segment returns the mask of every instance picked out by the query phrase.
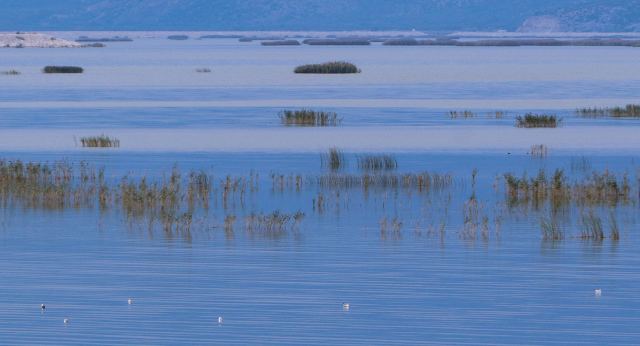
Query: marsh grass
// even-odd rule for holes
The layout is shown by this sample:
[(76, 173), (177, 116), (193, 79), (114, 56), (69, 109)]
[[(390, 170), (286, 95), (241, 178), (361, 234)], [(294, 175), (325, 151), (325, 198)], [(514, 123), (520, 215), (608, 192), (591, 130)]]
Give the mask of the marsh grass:
[(632, 204), (632, 197), (631, 186), (627, 174), (620, 178), (606, 171), (602, 173), (595, 172), (579, 181), (571, 183), (567, 179), (563, 170), (558, 169), (549, 178), (544, 170), (540, 170), (537, 176), (529, 179), (525, 174), (520, 179), (510, 174), (505, 174), (506, 191), (508, 198), (509, 207), (520, 206), (530, 206), (537, 210), (546, 204), (551, 205), (553, 212), (568, 207), (572, 204), (579, 206), (591, 206), (598, 205), (614, 207), (621, 204)]
[(115, 138), (110, 137), (105, 135), (101, 135), (99, 136), (81, 137), (80, 142), (83, 148), (116, 148), (120, 147), (120, 140)]
[(398, 167), (397, 161), (394, 156), (388, 155), (366, 155), (358, 157), (358, 166), (361, 170), (368, 171), (389, 171), (394, 170)]
[(592, 118), (604, 117), (623, 118), (640, 118), (640, 105), (636, 104), (629, 104), (623, 107), (616, 107), (610, 108), (606, 107), (602, 108), (584, 108), (576, 110), (577, 114), (583, 117)]
[(562, 120), (562, 119), (555, 115), (539, 114), (528, 113), (523, 116), (516, 116), (516, 127), (521, 128), (555, 128), (559, 126)]
[(43, 70), (44, 73), (49, 74), (61, 73), (64, 74), (79, 74), (84, 72), (84, 69), (82, 67), (72, 66), (46, 66)]
[(269, 214), (257, 214), (253, 213), (245, 218), (245, 228), (250, 233), (255, 233), (257, 232), (270, 235), (279, 235), (291, 231), (296, 231), (305, 216), (303, 212), (299, 211), (292, 214), (283, 213), (277, 210)]
[(21, 73), (20, 71), (14, 70), (7, 70), (9, 71), (4, 71), (0, 72), (0, 75), (20, 75)]
[(357, 66), (351, 63), (342, 61), (336, 61), (332, 62), (328, 62), (320, 64), (314, 64), (302, 65), (295, 68), (294, 72), (298, 74), (351, 74), (360, 73), (361, 71)]
[(337, 126), (341, 123), (342, 119), (338, 118), (337, 113), (333, 112), (316, 111), (308, 109), (303, 109), (299, 110), (285, 110), (280, 112), (279, 116), (282, 124), (286, 126), (301, 126), (316, 127)]

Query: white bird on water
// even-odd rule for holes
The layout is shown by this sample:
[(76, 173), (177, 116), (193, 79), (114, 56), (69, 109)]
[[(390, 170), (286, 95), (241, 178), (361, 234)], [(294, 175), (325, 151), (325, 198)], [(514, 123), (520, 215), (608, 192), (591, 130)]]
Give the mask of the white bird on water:
[(132, 305), (133, 303), (133, 299), (132, 298), (128, 298), (127, 302), (128, 302), (129, 305)]
[(218, 320), (218, 324), (222, 324), (223, 322), (223, 317), (219, 316), (221, 317), (218, 317), (217, 322)]
[(65, 318), (63, 321), (65, 325), (69, 323), (70, 321), (70, 319), (69, 318)]
[(602, 290), (600, 289), (595, 289), (594, 294), (595, 292), (595, 296), (600, 297), (602, 294)]
[(344, 303), (343, 302), (342, 307), (344, 311), (349, 311), (350, 309), (350, 304), (348, 303)]

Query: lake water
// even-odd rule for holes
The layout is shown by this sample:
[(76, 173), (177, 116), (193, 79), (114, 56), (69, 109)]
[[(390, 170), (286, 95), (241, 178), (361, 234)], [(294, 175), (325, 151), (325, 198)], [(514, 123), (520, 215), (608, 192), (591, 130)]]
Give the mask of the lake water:
[[(163, 182), (176, 166), (186, 178), (189, 171), (203, 171), (212, 176), (211, 208), (197, 210), (189, 231), (166, 231), (141, 219), (130, 220), (120, 205), (104, 211), (91, 204), (54, 209), (37, 207), (4, 184), (0, 206), (0, 345), (183, 344), (259, 345), (556, 344), (637, 344), (640, 301), (639, 215), (640, 119), (578, 118), (574, 108), (636, 104), (640, 86), (640, 49), (612, 47), (324, 47), (320, 46), (268, 47), (226, 39), (175, 41), (147, 38), (97, 49), (1, 49), (0, 70), (19, 69), (21, 76), (0, 76), (0, 160), (48, 163), (67, 162), (79, 171), (81, 162), (105, 170), (106, 183), (117, 188), (123, 177)], [(614, 201), (572, 201), (556, 211), (547, 201), (538, 206), (509, 203), (503, 174), (536, 176), (541, 169), (550, 174), (562, 168), (568, 182), (577, 184), (607, 170), (621, 183), (626, 173), (631, 191)], [(424, 190), (412, 186), (324, 186), (321, 177), (361, 176), (357, 161), (367, 154), (390, 154), (399, 166), (384, 176), (422, 173), (452, 177), (450, 183)], [(338, 112), (343, 124), (333, 128), (283, 128), (277, 115), (282, 109), (310, 107)], [(268, 215), (275, 211), (306, 214), (299, 225), (275, 232), (252, 231), (246, 225), (251, 214)], [(359, 65), (363, 73), (346, 76), (294, 75), (295, 65), (345, 59)], [(530, 111), (556, 114), (564, 119), (560, 129), (515, 129), (515, 117)], [(78, 146), (79, 137), (104, 133), (121, 139), (120, 149), (89, 149)], [(257, 188), (224, 196), (225, 177), (255, 177)], [(347, 166), (336, 173), (322, 164), (323, 156), (332, 146), (344, 150)], [(605, 239), (583, 237), (588, 212), (595, 212), (605, 229)], [(83, 75), (42, 75), (44, 65), (77, 65), (86, 68)], [(546, 218), (558, 219), (564, 232), (563, 240), (544, 239), (541, 225)], [(547, 157), (530, 156), (531, 145), (548, 145)], [(451, 119), (448, 112), (473, 110), (475, 117)], [(277, 179), (301, 175), (301, 188)], [(620, 239), (611, 236), (612, 219), (619, 225)], [(196, 68), (210, 68), (212, 73), (195, 73)]]

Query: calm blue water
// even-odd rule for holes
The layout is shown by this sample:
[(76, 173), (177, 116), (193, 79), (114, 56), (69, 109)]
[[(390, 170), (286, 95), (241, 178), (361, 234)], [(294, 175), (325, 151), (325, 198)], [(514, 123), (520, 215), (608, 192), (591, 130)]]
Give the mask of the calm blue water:
[[(129, 224), (118, 209), (103, 213), (90, 208), (45, 211), (14, 206), (0, 210), (0, 345), (184, 344), (265, 345), (549, 344), (564, 345), (638, 344), (640, 321), (638, 211), (640, 154), (552, 151), (545, 160), (517, 154), (476, 152), (396, 153), (400, 173), (427, 171), (454, 176), (452, 187), (427, 193), (397, 189), (363, 191), (360, 187), (338, 191), (310, 185), (297, 192), (281, 192), (272, 187), (271, 174), (315, 176), (327, 173), (318, 154), (266, 152), (254, 153), (153, 153), (117, 151), (13, 152), (0, 148), (0, 159), (55, 163), (62, 160), (106, 168), (107, 180), (116, 185), (124, 175), (160, 180), (176, 166), (184, 172), (201, 169), (213, 175), (217, 187), (226, 175), (247, 176), (253, 172), (260, 175), (260, 189), (242, 201), (236, 195), (225, 209), (219, 200), (195, 222), (189, 234), (168, 233), (135, 223)], [(614, 48), (594, 49), (559, 48), (422, 50), (411, 56), (393, 47), (326, 47), (278, 50), (222, 40), (192, 41), (181, 47), (177, 42), (150, 40), (110, 45), (105, 50), (10, 50), (1, 63), (0, 69), (16, 67), (25, 71), (24, 75), (0, 86), (0, 129), (33, 128), (247, 128), (279, 126), (277, 114), (283, 107), (127, 107), (129, 101), (179, 101), (311, 99), (508, 99), (526, 105), (528, 99), (636, 98), (640, 79), (632, 71), (623, 79), (615, 66), (627, 67), (640, 51)], [(580, 239), (579, 208), (571, 208), (564, 216), (567, 238), (558, 242), (543, 241), (539, 221), (548, 211), (506, 210), (502, 183), (495, 180), (508, 172), (533, 175), (541, 168), (549, 172), (562, 167), (572, 181), (605, 169), (619, 176), (627, 172), (633, 187), (632, 203), (614, 208), (621, 230), (621, 240), (586, 241)], [(333, 55), (361, 60), (364, 66), (387, 68), (403, 61), (408, 68), (449, 63), (452, 70), (491, 65), (501, 80), (482, 82), (473, 77), (433, 76), (419, 69), (418, 83), (394, 76), (393, 70), (354, 81), (304, 81), (280, 79), (267, 71)], [(448, 109), (326, 106), (344, 118), (343, 126), (448, 125), (468, 124), (513, 126), (513, 117), (523, 111), (507, 109), (504, 119), (488, 119), (480, 108), (476, 119), (447, 119)], [(276, 235), (248, 233), (239, 221), (230, 233), (222, 228), (225, 216), (235, 214), (241, 220), (251, 212), (269, 213), (275, 210), (286, 212), (304, 211), (306, 216), (298, 229)], [(473, 191), (471, 170), (478, 169), (475, 192), (489, 221), (489, 237), (470, 240), (462, 236), (464, 206)], [(237, 81), (211, 74), (213, 81), (170, 79), (200, 66), (231, 70), (265, 68), (265, 75), (241, 75)], [(44, 79), (36, 70), (51, 61), (83, 64), (90, 71), (79, 79)], [(565, 126), (639, 126), (637, 120), (580, 119), (567, 110), (531, 107), (532, 111), (553, 112), (565, 118)], [(126, 104), (121, 107), (3, 107), (4, 102), (67, 101), (106, 101)], [(381, 232), (380, 221), (398, 218), (403, 224), (399, 232)], [(557, 80), (554, 73), (571, 63), (577, 67), (575, 78)], [(120, 68), (132, 72), (137, 66), (150, 71), (126, 76), (107, 76)], [(347, 172), (355, 173), (358, 153), (347, 153)], [(580, 75), (580, 66), (591, 64), (606, 70)], [(318, 193), (327, 198), (324, 212), (313, 208)], [(540, 80), (512, 71), (540, 69)], [(595, 207), (606, 222), (610, 207)], [(154, 74), (169, 73), (167, 79), (154, 80)], [(445, 223), (443, 233), (428, 230)], [(102, 72), (92, 77), (91, 64)], [(595, 288), (602, 288), (602, 297), (594, 297)]]

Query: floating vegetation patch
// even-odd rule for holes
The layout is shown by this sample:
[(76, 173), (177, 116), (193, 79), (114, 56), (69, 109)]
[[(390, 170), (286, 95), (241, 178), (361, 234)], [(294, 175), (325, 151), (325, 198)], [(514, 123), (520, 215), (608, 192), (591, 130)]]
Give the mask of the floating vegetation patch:
[(387, 171), (394, 170), (398, 167), (397, 161), (394, 156), (388, 155), (367, 155), (358, 157), (358, 167), (363, 170), (368, 171)]
[(7, 71), (2, 71), (1, 70), (0, 75), (19, 75), (22, 73), (16, 70), (9, 70)]
[(576, 113), (583, 117), (588, 117), (593, 118), (602, 117), (625, 118), (640, 118), (640, 105), (636, 104), (629, 104), (623, 107), (601, 108), (584, 108), (576, 110)]
[(399, 38), (397, 39), (393, 39), (385, 40), (382, 45), (389, 46), (416, 46), (420, 44), (419, 41), (413, 38)]
[(337, 38), (335, 39), (307, 39), (303, 41), (304, 44), (311, 45), (319, 45), (340, 46), (357, 46), (370, 45), (371, 43), (368, 39), (350, 38)]
[(82, 147), (89, 148), (116, 148), (120, 147), (120, 142), (118, 139), (114, 138), (104, 135), (99, 136), (81, 137), (80, 142)]
[(559, 126), (562, 120), (555, 115), (554, 115), (528, 113), (523, 116), (516, 116), (516, 127), (523, 128), (555, 128)]
[(44, 73), (49, 74), (59, 73), (68, 74), (79, 74), (84, 72), (84, 70), (82, 67), (72, 66), (46, 66), (43, 70)]
[(211, 69), (207, 68), (200, 68), (196, 69), (196, 72), (201, 73), (211, 73), (212, 71)]
[(189, 36), (187, 35), (171, 35), (167, 36), (167, 39), (172, 40), (188, 40), (189, 38)]
[(261, 42), (261, 45), (266, 46), (298, 46), (302, 44), (297, 40), (277, 40), (275, 41), (267, 41)]
[(303, 109), (299, 110), (285, 110), (280, 112), (279, 116), (282, 124), (286, 126), (304, 126), (315, 127), (336, 126), (340, 124), (341, 120), (335, 112), (316, 111), (307, 109)]
[(299, 66), (295, 68), (294, 72), (298, 74), (350, 74), (359, 73), (362, 71), (358, 67), (351, 63), (339, 61), (330, 62), (319, 64), (311, 64)]

